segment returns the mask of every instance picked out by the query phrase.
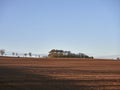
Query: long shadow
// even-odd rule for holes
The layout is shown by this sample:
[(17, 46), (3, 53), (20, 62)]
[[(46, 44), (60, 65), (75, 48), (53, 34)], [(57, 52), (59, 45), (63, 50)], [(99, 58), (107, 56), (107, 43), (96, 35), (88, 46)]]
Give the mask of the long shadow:
[[(93, 82), (98, 82), (98, 80), (85, 80), (87, 81), (83, 80), (68, 80), (60, 79), (60, 80), (52, 78), (52, 77), (45, 75), (39, 75), (34, 73), (24, 72), (24, 68), (6, 67), (0, 66), (0, 90), (103, 90), (101, 89), (95, 89), (99, 87), (95, 86), (91, 86), (83, 85), (75, 85), (75, 83)], [(107, 87), (103, 85), (104, 86), (99, 86), (102, 87)], [(104, 81), (109, 82), (109, 79), (108, 81), (104, 80)], [(119, 88), (119, 86), (115, 86)], [(120, 81), (119, 79), (118, 83)]]

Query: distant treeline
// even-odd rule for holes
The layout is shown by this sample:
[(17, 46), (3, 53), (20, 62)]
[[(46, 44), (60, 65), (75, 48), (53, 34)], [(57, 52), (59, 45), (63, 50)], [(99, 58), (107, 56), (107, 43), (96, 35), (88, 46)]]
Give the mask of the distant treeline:
[(5, 56), (10, 57), (8, 56), (12, 57), (10, 56), (17, 57), (36, 57), (40, 58), (41, 57), (40, 54), (32, 54), (31, 52), (25, 53), (21, 53), (13, 52), (9, 52), (9, 53), (5, 51), (7, 50), (3, 49), (0, 49), (0, 56)]
[[(94, 58), (92, 57), (91, 57), (83, 53), (79, 53), (77, 54), (70, 52), (72, 51), (67, 51), (61, 50), (53, 49), (49, 52), (48, 56), (44, 56), (43, 58)], [(18, 57), (33, 57), (33, 55), (31, 52), (27, 53), (23, 53), (22, 56), (21, 55), (21, 54), (15, 52), (11, 52), (11, 55), (6, 54), (5, 50), (4, 49), (0, 49), (0, 56), (9, 56)], [(40, 55), (34, 55), (35, 56), (39, 58), (40, 58)]]
[(79, 53), (77, 54), (70, 52), (72, 51), (67, 51), (61, 50), (53, 49), (49, 52), (48, 57), (51, 58), (94, 58), (92, 57), (91, 57), (83, 53)]

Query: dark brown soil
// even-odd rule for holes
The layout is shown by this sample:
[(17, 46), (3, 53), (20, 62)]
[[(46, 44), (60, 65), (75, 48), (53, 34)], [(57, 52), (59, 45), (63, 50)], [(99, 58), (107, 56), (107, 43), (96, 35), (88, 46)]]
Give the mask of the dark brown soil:
[(120, 90), (120, 61), (116, 60), (90, 59), (72, 59), (74, 58), (68, 59), (64, 58), (60, 59), (59, 58), (55, 59), (48, 59), (20, 58), (6, 58), (0, 57), (0, 90)]

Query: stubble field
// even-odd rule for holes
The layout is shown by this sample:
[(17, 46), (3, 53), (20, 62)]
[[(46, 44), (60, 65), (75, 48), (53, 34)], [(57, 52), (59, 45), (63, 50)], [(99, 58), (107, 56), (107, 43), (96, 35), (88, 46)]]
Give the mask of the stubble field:
[(87, 59), (67, 59), (63, 58), (59, 59), (53, 59), (27, 58), (6, 58), (0, 57), (0, 90), (120, 90), (120, 61), (116, 60), (109, 60)]

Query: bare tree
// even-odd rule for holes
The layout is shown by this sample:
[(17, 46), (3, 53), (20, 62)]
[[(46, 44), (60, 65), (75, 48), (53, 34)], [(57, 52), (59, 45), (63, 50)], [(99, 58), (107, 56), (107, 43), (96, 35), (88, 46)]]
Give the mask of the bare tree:
[(25, 53), (24, 55), (26, 58), (27, 54), (27, 53)]
[(120, 60), (119, 56), (118, 58), (117, 56), (117, 60)]
[(15, 54), (15, 52), (12, 52), (13, 57)]
[(18, 53), (16, 53), (16, 56), (18, 56)]
[(32, 54), (30, 51), (28, 54), (31, 58)]
[(42, 56), (38, 55), (39, 58)]
[(0, 50), (0, 55), (4, 56), (3, 55), (5, 54), (5, 50), (3, 49)]

